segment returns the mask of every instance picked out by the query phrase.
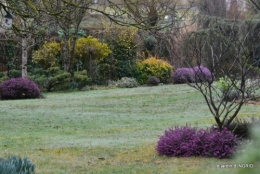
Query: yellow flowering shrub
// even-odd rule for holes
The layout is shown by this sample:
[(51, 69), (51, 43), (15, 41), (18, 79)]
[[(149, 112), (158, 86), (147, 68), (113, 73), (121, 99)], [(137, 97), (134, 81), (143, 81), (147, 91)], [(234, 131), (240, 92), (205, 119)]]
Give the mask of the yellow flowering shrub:
[(60, 51), (61, 49), (60, 44), (56, 42), (45, 42), (40, 49), (37, 50), (33, 52), (33, 56), (32, 61), (35, 63), (40, 65), (44, 68), (54, 67), (58, 65)]
[(146, 59), (138, 63), (137, 67), (138, 69), (139, 75), (138, 79), (139, 83), (143, 84), (147, 83), (147, 81), (150, 76), (154, 76), (160, 79), (160, 82), (166, 83), (169, 82), (171, 75), (173, 71), (173, 66), (171, 66), (168, 62), (161, 59), (159, 59), (155, 57), (151, 57), (151, 58)]

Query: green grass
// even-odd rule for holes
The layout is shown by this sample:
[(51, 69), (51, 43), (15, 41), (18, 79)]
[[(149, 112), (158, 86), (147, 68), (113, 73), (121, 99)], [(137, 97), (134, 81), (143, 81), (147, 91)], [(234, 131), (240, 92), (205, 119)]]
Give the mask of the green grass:
[[(45, 99), (25, 100), (0, 101), (0, 157), (7, 157), (13, 155), (17, 155), (31, 159), (36, 165), (36, 169), (37, 173), (63, 174), (108, 173), (160, 173), (197, 173), (202, 171), (206, 172), (215, 168), (216, 164), (221, 164), (231, 162), (227, 159), (221, 160), (195, 157), (191, 158), (169, 158), (162, 156), (158, 156), (155, 149), (159, 136), (163, 134), (164, 130), (177, 125), (185, 125), (186, 123), (203, 127), (211, 126), (214, 121), (202, 97), (198, 92), (186, 85), (166, 85), (155, 87), (143, 87), (128, 89), (120, 89), (98, 90), (80, 92), (60, 93), (47, 93)], [(260, 106), (247, 105), (242, 108), (239, 117), (253, 116), (257, 116), (260, 110)]]

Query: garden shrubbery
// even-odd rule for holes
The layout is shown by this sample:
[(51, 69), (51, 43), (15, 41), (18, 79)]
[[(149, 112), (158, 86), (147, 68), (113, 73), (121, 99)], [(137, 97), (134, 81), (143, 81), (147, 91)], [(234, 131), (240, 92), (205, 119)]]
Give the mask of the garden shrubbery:
[(139, 75), (138, 78), (138, 82), (141, 84), (146, 84), (150, 76), (155, 76), (163, 83), (167, 83), (170, 81), (170, 77), (172, 73), (173, 69), (173, 67), (167, 62), (163, 60), (159, 59), (155, 58), (157, 57), (152, 57), (138, 63), (137, 67)]
[(212, 128), (204, 129), (193, 128), (189, 126), (185, 126), (181, 127), (176, 126), (174, 129), (169, 129), (165, 131), (164, 135), (160, 137), (156, 148), (158, 153), (161, 155), (180, 157), (199, 156), (209, 157), (222, 158), (227, 158), (231, 156), (234, 152), (237, 147), (239, 139), (231, 132), (224, 128), (221, 132)]
[(192, 83), (199, 82), (212, 81), (213, 79), (212, 75), (209, 69), (203, 66), (195, 66), (197, 67), (189, 68), (178, 68), (174, 73), (172, 77), (173, 78), (173, 82), (177, 84), (186, 83)]
[(116, 83), (116, 86), (122, 88), (130, 88), (137, 87), (138, 85), (138, 83), (136, 79), (135, 78), (123, 77), (123, 79), (122, 77), (120, 81), (119, 79)]
[(150, 76), (147, 81), (147, 84), (150, 86), (155, 86), (159, 85), (160, 81), (157, 77), (153, 76)]
[(228, 126), (226, 128), (238, 137), (240, 138), (247, 139), (251, 139), (250, 130), (253, 126), (259, 126), (260, 124), (260, 119), (258, 118), (252, 117), (248, 120), (244, 119), (237, 119), (235, 120)]
[(34, 174), (35, 172), (35, 166), (30, 160), (26, 158), (22, 158), (13, 156), (14, 157), (8, 157), (10, 158), (6, 159), (1, 158), (0, 161), (0, 173), (3, 174)]
[(5, 73), (1, 72), (0, 73), (0, 83), (4, 81), (9, 79), (7, 75)]
[(92, 79), (87, 76), (87, 71), (85, 70), (82, 71), (79, 71), (74, 73), (73, 77), (73, 81), (76, 85), (77, 89), (80, 90), (84, 87), (89, 83), (90, 83), (91, 80)]
[(13, 78), (3, 82), (0, 84), (0, 88), (2, 91), (2, 99), (25, 99), (38, 98), (41, 96), (41, 92), (39, 88), (35, 82), (26, 78)]

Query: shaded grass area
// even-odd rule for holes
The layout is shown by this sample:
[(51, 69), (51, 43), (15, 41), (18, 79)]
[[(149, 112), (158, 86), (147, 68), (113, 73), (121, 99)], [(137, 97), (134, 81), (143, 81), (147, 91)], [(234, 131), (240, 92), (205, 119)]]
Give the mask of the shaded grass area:
[[(17, 155), (30, 158), (36, 165), (36, 169), (37, 173), (128, 173), (196, 173), (202, 170), (206, 171), (215, 167), (217, 163), (229, 162), (229, 159), (223, 160), (200, 158), (169, 158), (157, 155), (155, 149), (159, 136), (163, 134), (164, 130), (177, 125), (185, 125), (186, 123), (203, 127), (211, 126), (214, 122), (202, 97), (198, 92), (186, 85), (166, 85), (155, 87), (143, 87), (128, 89), (118, 89), (87, 91), (83, 92), (57, 93), (47, 93), (45, 99), (2, 101), (0, 103), (0, 139), (1, 157), (7, 157), (11, 155)], [(240, 117), (253, 116), (258, 116), (260, 106), (247, 105), (240, 111)]]

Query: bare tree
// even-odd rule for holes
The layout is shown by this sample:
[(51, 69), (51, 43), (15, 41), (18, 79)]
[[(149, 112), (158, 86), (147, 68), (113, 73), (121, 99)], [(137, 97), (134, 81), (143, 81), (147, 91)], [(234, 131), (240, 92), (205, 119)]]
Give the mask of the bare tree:
[(3, 9), (5, 13), (10, 13), (13, 15), (14, 21), (11, 29), (6, 29), (13, 32), (6, 32), (6, 36), (10, 38), (11, 37), (17, 41), (17, 37), (20, 38), (20, 44), (22, 51), (21, 60), (22, 58), (22, 77), (27, 77), (27, 67), (28, 53), (30, 48), (34, 45), (32, 37), (34, 34), (35, 29), (33, 23), (34, 19), (36, 21), (39, 16), (39, 12), (37, 9), (37, 3), (30, 0), (26, 0), (18, 1), (10, 0), (5, 3), (0, 3), (0, 5)]
[(260, 12), (260, 0), (246, 0), (251, 4), (252, 4), (255, 9), (259, 12)]
[(107, 6), (99, 6), (91, 9), (100, 13), (109, 18), (109, 19), (117, 24), (125, 26), (133, 26), (145, 30), (161, 30), (166, 28), (170, 28), (174, 29), (178, 23), (183, 22), (183, 18), (185, 18), (192, 7), (194, 7), (194, 0), (188, 0), (184, 1), (178, 0), (123, 0), (119, 1), (107, 0)]
[(227, 4), (226, 0), (199, 0), (198, 7), (201, 15), (206, 15), (220, 17), (225, 18), (226, 16)]
[[(260, 49), (259, 45), (260, 35), (259, 29), (260, 23), (258, 22), (255, 23), (248, 21), (241, 22), (237, 21), (229, 23), (217, 20), (213, 20), (215, 28), (210, 28), (200, 31), (190, 33), (187, 37), (185, 43), (186, 56), (185, 61), (187, 66), (193, 69), (195, 81), (195, 83), (190, 83), (188, 84), (198, 90), (203, 96), (220, 130), (230, 125), (232, 121), (236, 118), (241, 108), (245, 102), (259, 96), (257, 96), (255, 92), (259, 87), (259, 61)], [(205, 74), (203, 66), (208, 66), (211, 72), (210, 78)], [(224, 86), (218, 85), (215, 81), (221, 76)]]

